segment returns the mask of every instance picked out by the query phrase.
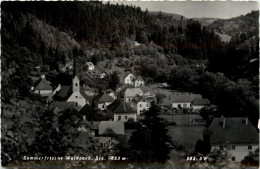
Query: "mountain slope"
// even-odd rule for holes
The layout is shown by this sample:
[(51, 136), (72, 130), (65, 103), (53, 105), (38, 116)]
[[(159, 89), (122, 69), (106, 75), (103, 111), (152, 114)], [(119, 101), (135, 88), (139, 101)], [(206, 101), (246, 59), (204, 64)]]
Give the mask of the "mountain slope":
[(259, 11), (252, 11), (252, 12), (245, 15), (243, 15), (229, 19), (219, 19), (215, 21), (211, 24), (210, 23), (209, 28), (214, 30), (219, 33), (224, 34), (226, 34), (230, 36), (235, 36), (244, 33), (249, 37), (256, 36), (254, 35), (258, 34), (258, 25)]

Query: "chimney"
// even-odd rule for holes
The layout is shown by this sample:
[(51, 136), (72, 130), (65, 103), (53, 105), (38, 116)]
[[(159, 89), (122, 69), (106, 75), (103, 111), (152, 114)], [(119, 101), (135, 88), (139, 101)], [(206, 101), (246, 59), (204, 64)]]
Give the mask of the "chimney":
[(41, 75), (41, 79), (45, 79), (45, 75)]
[(223, 121), (223, 128), (225, 128), (225, 118), (223, 114), (221, 117), (221, 118)]
[(245, 124), (248, 125), (248, 117), (246, 117), (246, 121)]
[(87, 120), (86, 119), (86, 115), (83, 115), (83, 121)]

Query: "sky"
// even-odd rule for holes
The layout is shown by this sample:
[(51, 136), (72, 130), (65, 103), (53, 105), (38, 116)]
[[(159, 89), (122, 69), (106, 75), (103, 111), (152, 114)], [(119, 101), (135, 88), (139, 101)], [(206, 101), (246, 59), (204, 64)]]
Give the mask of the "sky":
[(217, 18), (221, 18), (226, 19), (238, 16), (247, 14), (253, 10), (258, 10), (259, 8), (259, 3), (256, 1), (206, 1), (208, 2), (198, 1), (110, 1), (111, 4), (116, 4), (116, 3), (120, 4), (122, 3), (126, 5), (133, 5), (141, 7), (142, 10), (148, 9), (148, 11), (160, 11), (169, 13), (173, 13), (182, 15), (188, 18), (198, 17)]

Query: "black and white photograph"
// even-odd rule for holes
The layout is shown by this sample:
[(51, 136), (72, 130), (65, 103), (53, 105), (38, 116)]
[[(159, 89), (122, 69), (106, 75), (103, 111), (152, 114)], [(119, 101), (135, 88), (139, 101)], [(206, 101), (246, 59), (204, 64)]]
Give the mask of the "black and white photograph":
[(1, 168), (15, 168), (34, 169), (39, 168), (68, 169), (72, 168), (111, 169), (257, 169), (259, 165), (259, 7), (258, 1), (2, 1), (1, 6), (1, 159)]

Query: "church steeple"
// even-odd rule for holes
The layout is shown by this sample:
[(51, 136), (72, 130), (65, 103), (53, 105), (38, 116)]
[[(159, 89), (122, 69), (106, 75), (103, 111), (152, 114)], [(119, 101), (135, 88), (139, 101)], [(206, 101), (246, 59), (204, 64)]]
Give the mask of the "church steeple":
[(73, 65), (74, 69), (73, 74), (73, 82), (72, 86), (73, 92), (79, 92), (80, 90), (80, 83), (78, 75), (77, 66), (77, 62), (76, 57), (74, 57), (73, 62), (74, 62)]
[(74, 67), (73, 74), (73, 79), (77, 74), (78, 76), (77, 63), (77, 57), (74, 57), (73, 60), (73, 69)]

